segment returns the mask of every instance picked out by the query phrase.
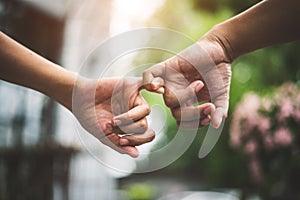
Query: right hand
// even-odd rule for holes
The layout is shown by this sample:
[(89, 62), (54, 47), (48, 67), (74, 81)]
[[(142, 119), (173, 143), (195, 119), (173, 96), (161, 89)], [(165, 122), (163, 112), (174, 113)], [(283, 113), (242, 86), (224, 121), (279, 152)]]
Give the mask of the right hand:
[[(129, 155), (132, 157), (136, 157), (140, 154), (136, 146), (138, 146), (153, 140), (155, 136), (154, 131), (149, 128), (146, 117), (150, 112), (150, 107), (140, 94), (140, 90), (143, 89), (141, 78), (104, 78), (98, 81), (81, 78), (78, 78), (73, 95), (73, 112), (76, 117), (84, 129), (85, 129), (94, 136), (101, 142), (120, 153)], [(122, 137), (120, 134), (130, 134)]]
[[(153, 92), (163, 93), (166, 105), (170, 108), (174, 117), (181, 126), (181, 127), (189, 129), (195, 129), (209, 124), (211, 120), (214, 127), (217, 128), (221, 125), (222, 119), (227, 117), (229, 102), (229, 93), (231, 77), (231, 68), (230, 63), (226, 61), (226, 56), (221, 46), (217, 43), (206, 39), (203, 39), (184, 50), (177, 55), (144, 71), (143, 76), (143, 81), (146, 89)], [(194, 103), (211, 101), (214, 104), (207, 103), (193, 107)], [(193, 127), (196, 123), (199, 127)], [(191, 98), (196, 95), (197, 99)], [(194, 122), (198, 120), (198, 123)]]

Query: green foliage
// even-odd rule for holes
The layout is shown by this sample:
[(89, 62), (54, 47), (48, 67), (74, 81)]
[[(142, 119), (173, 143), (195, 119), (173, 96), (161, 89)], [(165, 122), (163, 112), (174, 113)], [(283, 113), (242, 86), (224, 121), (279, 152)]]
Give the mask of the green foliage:
[(189, 0), (188, 1), (174, 0), (166, 0), (165, 6), (156, 12), (149, 23), (149, 25), (154, 26), (160, 26), (164, 27), (181, 32), (192, 38), (196, 41), (213, 26), (218, 23), (227, 19), (233, 15), (231, 11), (225, 8), (216, 13), (211, 13), (201, 10), (195, 10), (193, 6), (193, 1)]
[(233, 147), (244, 154), (246, 161), (250, 165), (246, 168), (252, 176), (250, 181), (265, 199), (291, 199), (299, 194), (298, 190), (299, 186), (298, 182), (292, 180), (299, 179), (300, 175), (299, 171), (300, 167), (299, 163), (300, 147), (299, 141), (300, 113), (300, 107), (299, 103), (300, 97), (300, 87), (292, 83), (286, 83), (266, 96), (258, 95), (252, 92), (244, 96), (242, 101), (236, 107), (234, 114), (234, 119), (231, 125), (231, 143)]
[[(230, 106), (229, 117), (226, 122), (223, 132), (219, 141), (209, 156), (202, 160), (198, 159), (197, 155), (205, 133), (205, 129), (200, 130), (194, 142), (181, 158), (167, 168), (169, 170), (189, 173), (193, 176), (200, 176), (211, 187), (248, 187), (250, 176), (244, 171), (247, 166), (245, 157), (238, 151), (232, 149), (229, 145), (229, 125), (232, 118), (232, 111), (245, 93), (251, 91), (255, 91), (262, 95), (270, 94), (277, 87), (285, 82), (290, 81), (300, 84), (300, 61), (298, 53), (300, 49), (299, 41), (294, 43), (266, 48), (243, 56), (238, 59), (232, 64), (233, 74), (230, 97)], [(224, 0), (220, 1), (216, 0), (189, 0), (185, 1), (177, 0), (166, 0), (165, 4), (160, 10), (159, 9), (148, 24), (152, 26), (160, 26), (176, 30), (184, 33), (190, 37), (195, 39), (195, 41), (216, 24), (223, 21), (253, 5), (260, 1), (256, 0)], [(167, 134), (170, 140), (177, 131), (177, 126), (168, 110)], [(145, 95), (147, 101), (154, 103), (163, 103), (161, 96)], [(182, 48), (189, 45), (178, 43)]]
[(155, 199), (155, 192), (154, 188), (150, 185), (143, 183), (135, 183), (130, 185), (125, 189), (130, 200), (151, 200)]

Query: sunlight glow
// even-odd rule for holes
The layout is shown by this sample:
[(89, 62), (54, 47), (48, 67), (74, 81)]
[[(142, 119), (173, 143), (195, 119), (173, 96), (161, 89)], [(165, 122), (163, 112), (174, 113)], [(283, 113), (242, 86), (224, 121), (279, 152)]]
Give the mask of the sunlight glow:
[(146, 23), (148, 19), (152, 16), (157, 9), (164, 4), (164, 0), (114, 0), (113, 6), (112, 17), (110, 28), (110, 34), (113, 35), (126, 31), (141, 27), (146, 27)]

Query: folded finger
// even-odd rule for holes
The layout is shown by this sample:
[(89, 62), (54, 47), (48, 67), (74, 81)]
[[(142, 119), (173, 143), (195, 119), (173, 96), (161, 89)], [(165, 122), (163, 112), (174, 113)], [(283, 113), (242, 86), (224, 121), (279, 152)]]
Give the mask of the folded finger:
[(114, 117), (112, 121), (113, 125), (116, 126), (123, 126), (125, 125), (134, 123), (134, 122), (143, 118), (150, 114), (150, 108), (148, 104), (142, 104), (133, 108), (127, 112)]
[(112, 134), (111, 134), (101, 140), (102, 143), (108, 146), (114, 150), (122, 154), (127, 154), (132, 157), (134, 158), (138, 157), (139, 153), (138, 149), (134, 146), (122, 146), (118, 143), (120, 143), (120, 139), (121, 137), (114, 133)]
[(219, 128), (224, 117), (225, 119), (227, 115), (227, 112), (221, 107), (218, 108), (216, 108), (216, 109), (212, 116), (212, 123), (214, 128)]
[(188, 101), (193, 100), (193, 104), (197, 102), (197, 97), (196, 93), (201, 90), (202, 87), (203, 89), (204, 84), (202, 81), (198, 80), (193, 82), (189, 85), (189, 86), (183, 89), (177, 90), (173, 90), (173, 91), (167, 88), (164, 94), (164, 99), (167, 106), (171, 108), (177, 107), (183, 105), (184, 103)]
[(173, 117), (177, 120), (184, 121), (189, 121), (198, 120), (210, 114), (214, 111), (214, 105), (210, 103), (206, 103), (201, 105), (196, 106), (180, 107), (173, 109), (172, 110)]
[(138, 146), (143, 144), (146, 143), (151, 142), (155, 137), (155, 133), (152, 129), (148, 129), (144, 134), (136, 135), (125, 136), (121, 137), (120, 141), (120, 145)]
[(207, 125), (211, 122), (211, 117), (209, 116), (205, 116), (207, 117), (200, 119), (202, 120), (187, 121), (183, 121), (177, 122), (178, 125), (180, 129), (185, 130), (195, 130), (203, 127)]
[(116, 126), (112, 127), (113, 131), (114, 132), (118, 134), (139, 134), (144, 133), (148, 128), (148, 126), (147, 119), (145, 118), (142, 119), (137, 121), (133, 123), (119, 126)]

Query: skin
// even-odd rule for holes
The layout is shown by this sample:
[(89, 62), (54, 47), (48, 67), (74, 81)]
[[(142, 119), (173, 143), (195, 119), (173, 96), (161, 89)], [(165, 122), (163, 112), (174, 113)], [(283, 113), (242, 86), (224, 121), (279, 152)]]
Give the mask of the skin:
[[(168, 91), (179, 91), (185, 88), (194, 87), (197, 81), (202, 81), (205, 85), (204, 89), (196, 90), (198, 102), (205, 101), (210, 101), (214, 104), (215, 109), (208, 109), (206, 104), (196, 107), (191, 107), (186, 98), (189, 93), (187, 90), (176, 95), (178, 99), (181, 99), (187, 103), (186, 105), (189, 109), (197, 110), (201, 115), (200, 119), (196, 117), (190, 116), (189, 120), (199, 120), (200, 124), (207, 124), (210, 120), (204, 115), (209, 113), (212, 115), (211, 122), (216, 129), (220, 126), (222, 119), (227, 117), (229, 101), (229, 94), (231, 78), (231, 68), (230, 64), (237, 58), (242, 55), (268, 46), (298, 40), (300, 37), (300, 28), (299, 24), (300, 10), (300, 0), (289, 0), (285, 1), (279, 0), (264, 0), (240, 14), (229, 19), (215, 26), (198, 41), (193, 45), (184, 50), (177, 55), (161, 63), (146, 70), (143, 75), (143, 79), (147, 90), (159, 93), (164, 93), (164, 98), (166, 103), (172, 111), (174, 118), (180, 122), (186, 122), (178, 116), (185, 112), (185, 107), (176, 102), (173, 93)], [(180, 81), (180, 78), (173, 76), (171, 72), (165, 73), (168, 71), (176, 71), (184, 77), (185, 81)]]
[[(159, 93), (163, 90), (164, 100), (167, 106), (171, 109), (173, 116), (177, 121), (179, 125), (183, 126), (186, 129), (196, 129), (207, 125), (212, 121), (214, 127), (218, 128), (221, 122), (221, 120), (227, 116), (229, 96), (229, 88), (231, 77), (231, 71), (230, 64), (226, 63), (222, 58), (219, 62), (215, 62), (211, 59), (224, 57), (224, 52), (218, 44), (203, 40), (198, 43), (184, 50), (177, 55), (167, 60), (144, 71), (143, 76), (144, 83), (147, 90)], [(196, 103), (207, 102), (211, 101), (213, 99), (212, 103), (206, 103), (195, 106)], [(191, 99), (189, 98), (195, 96), (196, 98)], [(198, 122), (198, 126), (195, 126), (196, 122)], [(217, 80), (221, 77), (221, 81)], [(214, 87), (209, 89), (212, 85)]]
[[(127, 154), (133, 157), (137, 157), (139, 153), (136, 146), (154, 140), (154, 132), (148, 128), (146, 117), (150, 111), (149, 106), (140, 94), (141, 86), (141, 79), (132, 79), (128, 78), (124, 79), (109, 78), (104, 80), (92, 80), (80, 77), (75, 73), (68, 71), (38, 55), (10, 38), (0, 31), (0, 79), (22, 86), (36, 90), (52, 98), (70, 110), (78, 120), (84, 128), (106, 145), (121, 153)], [(76, 100), (78, 104), (72, 106), (73, 88), (76, 88)], [(121, 137), (120, 134), (130, 133), (132, 135)], [(112, 110), (117, 104), (119, 109)], [(122, 100), (126, 97), (126, 101)]]
[[(184, 50), (176, 56), (146, 70), (143, 74), (143, 85), (147, 90), (163, 94), (166, 105), (171, 109), (172, 113), (178, 124), (185, 129), (197, 129), (211, 122), (216, 129), (220, 126), (222, 119), (227, 117), (231, 76), (231, 68), (230, 63), (243, 54), (272, 45), (296, 40), (300, 38), (300, 27), (298, 21), (300, 10), (300, 0), (265, 0), (242, 13), (214, 27), (194, 45)], [(73, 112), (83, 126), (102, 142), (120, 152), (136, 157), (138, 152), (135, 146), (150, 141), (154, 138), (154, 133), (146, 128), (145, 116), (150, 112), (139, 92), (144, 87), (135, 87), (131, 85), (140, 85), (140, 80), (122, 80), (110, 79), (99, 81), (84, 79), (42, 58), (9, 38), (0, 32), (0, 47), (1, 71), (0, 78), (7, 81), (37, 90), (51, 97)], [(78, 101), (83, 103), (77, 105), (76, 110), (72, 110), (72, 94), (74, 86), (78, 92), (86, 95), (79, 95)], [(116, 96), (122, 98), (129, 97), (123, 106), (124, 101), (115, 101), (117, 105), (121, 105), (114, 111), (110, 109), (112, 105), (110, 100)], [(138, 132), (140, 136), (126, 136), (122, 138), (117, 134)], [(199, 105), (194, 104), (208, 101), (212, 102)], [(114, 93), (114, 91), (125, 91), (125, 93), (121, 92)]]

